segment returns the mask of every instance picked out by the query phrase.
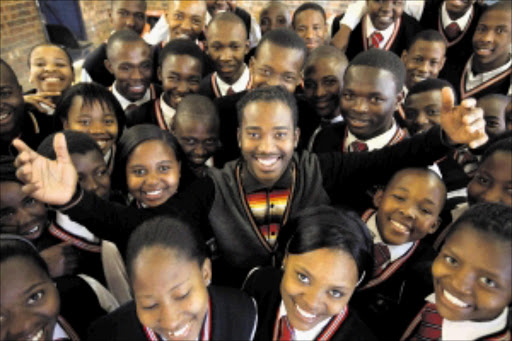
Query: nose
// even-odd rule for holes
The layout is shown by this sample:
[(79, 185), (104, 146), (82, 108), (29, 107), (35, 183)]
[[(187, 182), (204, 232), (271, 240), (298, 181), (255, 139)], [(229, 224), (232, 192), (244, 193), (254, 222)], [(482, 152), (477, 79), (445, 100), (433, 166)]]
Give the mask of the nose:
[(422, 112), (417, 116), (416, 121), (416, 123), (419, 125), (424, 125), (429, 123), (429, 121), (426, 114), (423, 112)]
[(385, 12), (390, 12), (392, 10), (393, 6), (392, 1), (389, 1), (385, 0), (380, 2), (380, 11)]
[(428, 61), (424, 61), (419, 65), (418, 70), (419, 71), (423, 72), (425, 74), (429, 73), (430, 70), (429, 63)]
[(316, 95), (317, 97), (321, 97), (325, 95), (326, 93), (324, 86), (321, 83), (317, 86), (316, 91)]
[(280, 85), (285, 86), (281, 79), (280, 75), (276, 74), (274, 74), (269, 77), (268, 77), (266, 82), (268, 86), (278, 86)]
[(221, 61), (228, 61), (232, 59), (232, 56), (231, 49), (227, 48), (224, 48), (221, 53), (220, 58)]
[(15, 223), (19, 226), (23, 226), (25, 224), (29, 223), (33, 218), (32, 214), (25, 208), (19, 208), (16, 212), (16, 213), (15, 217), (16, 221)]
[(311, 28), (307, 28), (306, 33), (306, 38), (314, 38), (314, 30)]
[(274, 140), (272, 136), (272, 134), (267, 134), (261, 139), (259, 144), (258, 147), (258, 152), (262, 153), (263, 154), (272, 154), (275, 150), (275, 145)]
[(144, 180), (145, 183), (151, 185), (158, 183), (159, 179), (159, 176), (157, 175), (155, 171), (149, 171), (147, 175)]
[(99, 187), (97, 182), (94, 180), (92, 176), (88, 176), (84, 178), (84, 179), (80, 184), (84, 189), (85, 190), (91, 192), (95, 192), (98, 188)]
[(466, 269), (465, 267), (461, 267), (453, 276), (453, 278), (451, 283), (454, 289), (458, 291), (459, 293), (464, 294), (470, 294), (471, 292), (471, 288), (474, 282), (474, 274)]
[(181, 30), (186, 32), (187, 33), (193, 32), (192, 31), (192, 23), (190, 18), (185, 18), (185, 19), (182, 23), (180, 29), (181, 27)]
[(104, 134), (105, 132), (105, 128), (102, 122), (93, 121), (89, 127), (89, 130), (90, 134)]
[(321, 291), (316, 289), (317, 288), (309, 288), (305, 293), (302, 298), (303, 298), (303, 303), (306, 305), (302, 308), (306, 309), (310, 313), (316, 313), (318, 310), (318, 308), (321, 304), (322, 295)]
[(135, 22), (134, 15), (131, 15), (131, 14), (127, 16), (125, 23), (128, 28), (133, 28), (135, 26)]
[(405, 217), (410, 219), (414, 219), (415, 215), (415, 211), (412, 204), (407, 203), (403, 203), (405, 204), (402, 204), (399, 210), (401, 214)]
[(180, 322), (179, 317), (180, 313), (178, 309), (174, 306), (176, 305), (166, 304), (161, 311), (158, 321), (159, 325), (164, 329), (170, 332), (174, 331), (180, 327)]
[(133, 70), (130, 75), (130, 79), (139, 80), (144, 78), (144, 76), (140, 69), (140, 67), (135, 67), (131, 70)]
[(356, 98), (355, 110), (359, 112), (367, 112), (368, 110), (368, 104), (366, 100), (367, 99), (362, 98), (358, 98), (357, 100)]
[(182, 95), (187, 93), (189, 92), (189, 88), (188, 83), (186, 80), (180, 80), (176, 89), (178, 93)]
[(200, 141), (194, 149), (194, 154), (199, 156), (203, 156), (207, 154), (207, 150), (206, 150), (201, 142)]

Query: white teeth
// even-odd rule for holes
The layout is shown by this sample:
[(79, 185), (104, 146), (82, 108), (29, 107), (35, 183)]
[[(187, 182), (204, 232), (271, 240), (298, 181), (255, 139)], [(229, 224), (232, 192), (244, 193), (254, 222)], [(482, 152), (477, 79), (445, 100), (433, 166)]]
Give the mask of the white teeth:
[(45, 81), (60, 81), (60, 79), (55, 77), (49, 77), (45, 78)]
[(146, 192), (146, 195), (153, 196), (154, 196), (158, 195), (162, 193), (162, 192), (161, 188), (160, 190), (150, 191), (151, 192)]
[(40, 331), (35, 334), (31, 339), (30, 337), (30, 341), (38, 341), (42, 339), (43, 335), (43, 329), (40, 330)]
[(272, 158), (268, 158), (264, 159), (260, 158), (257, 159), (258, 162), (265, 166), (270, 166), (274, 165), (277, 162), (278, 158), (276, 157)]
[(408, 228), (400, 223), (393, 220), (391, 220), (391, 222), (396, 228), (398, 230), (403, 233), (408, 233), (410, 232)]
[(173, 332), (168, 332), (169, 336), (173, 336), (180, 337), (184, 336), (188, 333), (189, 329), (190, 323), (185, 324), (183, 327), (178, 330)]
[(316, 318), (316, 316), (315, 314), (311, 314), (303, 310), (296, 304), (295, 306), (300, 315), (307, 319), (312, 319)]
[(3, 120), (7, 118), (10, 114), (8, 113), (4, 114), (1, 114), (0, 116), (0, 120)]
[(31, 234), (37, 232), (39, 229), (39, 225), (36, 225), (36, 226), (29, 230), (28, 233)]
[(443, 290), (443, 294), (446, 299), (453, 304), (461, 308), (465, 308), (469, 307), (469, 304), (466, 303), (449, 293), (447, 290)]
[(103, 149), (106, 145), (108, 143), (104, 140), (97, 140), (97, 142), (101, 149)]

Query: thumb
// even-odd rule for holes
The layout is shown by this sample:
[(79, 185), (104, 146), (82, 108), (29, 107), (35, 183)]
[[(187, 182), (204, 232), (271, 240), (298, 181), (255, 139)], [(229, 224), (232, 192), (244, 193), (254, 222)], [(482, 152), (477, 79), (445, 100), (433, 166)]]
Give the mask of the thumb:
[(441, 111), (444, 113), (448, 113), (454, 108), (455, 102), (454, 95), (452, 89), (448, 87), (444, 87), (441, 92)]
[(71, 159), (67, 148), (67, 143), (65, 137), (65, 135), (61, 133), (57, 133), (54, 138), (54, 148), (56, 155), (58, 163), (71, 163)]

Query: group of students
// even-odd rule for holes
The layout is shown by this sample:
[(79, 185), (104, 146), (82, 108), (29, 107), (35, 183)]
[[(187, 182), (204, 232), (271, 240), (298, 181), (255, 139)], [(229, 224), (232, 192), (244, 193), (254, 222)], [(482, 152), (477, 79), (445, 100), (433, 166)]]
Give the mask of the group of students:
[[(307, 1), (291, 12), (286, 2), (270, 1), (260, 13), (259, 23), (233, 1), (168, 1), (168, 11), (156, 25), (168, 27), (161, 42), (156, 33), (143, 36), (146, 0), (112, 1), (110, 16), (114, 33), (84, 60), (81, 83), (73, 85), (73, 62), (64, 48), (48, 43), (37, 45), (29, 53), (30, 82), (36, 89), (24, 93), (13, 70), (4, 60), (0, 60), (0, 298), (0, 340), (148, 340), (510, 340), (512, 325), (512, 201), (511, 4), (506, 0), (486, 7), (478, 1), (440, 0), (417, 1), (371, 0), (354, 2), (329, 28), (323, 7)], [(329, 32), (334, 46), (327, 45)]]

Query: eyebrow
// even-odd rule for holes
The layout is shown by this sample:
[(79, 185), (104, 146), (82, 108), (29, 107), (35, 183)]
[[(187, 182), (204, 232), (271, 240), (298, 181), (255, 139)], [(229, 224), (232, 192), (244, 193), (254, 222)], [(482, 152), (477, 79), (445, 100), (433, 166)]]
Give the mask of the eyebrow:
[[(168, 290), (168, 292), (172, 292), (174, 290), (178, 287), (186, 283), (190, 279), (188, 276), (188, 278), (181, 282), (175, 285)], [(146, 298), (151, 298), (154, 296), (150, 294), (144, 294), (142, 295), (136, 295), (137, 297)]]
[(37, 283), (36, 283), (32, 285), (23, 291), (23, 294), (27, 294), (31, 291), (38, 286), (42, 285), (46, 283), (46, 281), (42, 281)]

